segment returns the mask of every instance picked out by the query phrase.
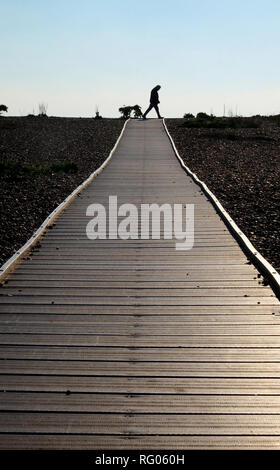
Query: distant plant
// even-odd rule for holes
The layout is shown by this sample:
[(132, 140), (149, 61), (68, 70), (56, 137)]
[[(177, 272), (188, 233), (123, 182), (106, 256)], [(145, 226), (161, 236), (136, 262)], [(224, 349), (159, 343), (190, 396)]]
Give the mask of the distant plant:
[(209, 114), (203, 112), (199, 112), (196, 116), (197, 119), (211, 119), (215, 116), (211, 115), (207, 115)]
[(133, 110), (134, 114), (134, 118), (140, 118), (142, 115), (141, 107), (138, 105), (134, 105)]
[(97, 119), (102, 119), (102, 117), (99, 112), (98, 106), (96, 106), (95, 115), (94, 119), (99, 120)]
[(38, 108), (39, 112), (38, 115), (44, 117), (48, 116), (47, 115), (48, 104), (43, 102), (42, 102), (38, 104)]
[(136, 105), (132, 106), (124, 106), (119, 108), (119, 112), (122, 114), (121, 118), (126, 119), (127, 119), (131, 117), (131, 113), (133, 112), (134, 116), (134, 118), (138, 118), (142, 116), (142, 113), (141, 108), (139, 105)]
[(1, 104), (0, 107), (0, 114), (1, 116), (2, 112), (7, 112), (8, 111), (8, 107), (5, 105)]
[(126, 119), (130, 118), (130, 117), (132, 110), (133, 107), (131, 106), (127, 106), (123, 105), (125, 106), (119, 108), (119, 112), (122, 114), (121, 118)]
[(191, 113), (185, 113), (183, 117), (185, 119), (193, 119), (194, 117), (195, 116)]

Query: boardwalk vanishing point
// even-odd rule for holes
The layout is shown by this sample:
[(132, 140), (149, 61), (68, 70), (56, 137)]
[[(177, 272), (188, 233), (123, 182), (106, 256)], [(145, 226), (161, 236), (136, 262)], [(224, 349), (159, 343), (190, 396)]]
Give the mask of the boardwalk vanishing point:
[[(18, 265), (1, 291), (1, 316), (0, 351), (1, 357), (0, 448), (8, 449), (280, 449), (280, 310), (279, 301), (270, 287), (262, 285), (260, 274), (247, 258), (201, 189), (184, 171), (175, 155), (161, 120), (130, 120), (113, 157), (102, 173), (71, 203), (40, 242), (40, 246)], [(129, 202), (139, 207), (144, 203), (195, 204), (195, 240), (193, 250), (176, 252), (174, 240), (110, 239), (89, 240), (86, 235), (88, 205), (97, 202), (107, 207), (109, 195), (117, 195), (119, 203)]]

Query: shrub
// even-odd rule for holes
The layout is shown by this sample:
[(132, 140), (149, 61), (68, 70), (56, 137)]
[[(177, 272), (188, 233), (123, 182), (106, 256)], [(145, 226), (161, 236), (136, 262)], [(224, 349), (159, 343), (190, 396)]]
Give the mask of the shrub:
[(1, 104), (0, 107), (0, 116), (2, 112), (7, 112), (8, 111), (8, 107), (5, 105)]
[(209, 114), (203, 112), (199, 112), (196, 117), (198, 119), (211, 119), (215, 116), (211, 115), (207, 115)]
[(123, 119), (127, 119), (131, 117), (131, 113), (134, 112), (134, 118), (138, 118), (143, 115), (142, 114), (141, 108), (139, 105), (136, 105), (132, 106), (124, 106), (119, 108), (119, 112), (122, 114), (121, 118)]
[(195, 116), (191, 113), (188, 113), (184, 114), (183, 118), (186, 119), (193, 119), (194, 117)]
[(132, 106), (124, 106), (119, 108), (119, 112), (122, 114), (121, 118), (126, 119), (130, 118), (130, 117), (132, 110)]
[(4, 177), (14, 181), (22, 179), (27, 176), (32, 176), (38, 174), (45, 174), (62, 172), (67, 173), (73, 172), (73, 173), (77, 172), (78, 168), (76, 164), (72, 162), (56, 162), (49, 166), (44, 167), (39, 165), (24, 165), (18, 162), (9, 162), (0, 162), (0, 177)]
[(134, 118), (138, 118), (142, 116), (142, 114), (141, 107), (139, 105), (135, 105), (133, 106)]
[(78, 167), (74, 162), (70, 162), (66, 161), (65, 162), (61, 162), (53, 163), (50, 167), (46, 167), (46, 170), (54, 173), (61, 172), (69, 173), (70, 172), (77, 172), (78, 168)]
[(32, 167), (24, 167), (22, 164), (14, 162), (0, 162), (0, 176), (2, 177), (6, 177), (9, 179), (16, 180), (28, 174), (30, 174), (30, 168)]

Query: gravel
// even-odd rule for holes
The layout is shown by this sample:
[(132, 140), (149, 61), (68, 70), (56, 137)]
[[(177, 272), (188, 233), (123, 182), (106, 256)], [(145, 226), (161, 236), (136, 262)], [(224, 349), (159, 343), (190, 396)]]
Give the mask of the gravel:
[(259, 118), (260, 125), (258, 129), (219, 130), (215, 129), (194, 129), (179, 127), (184, 123), (184, 119), (167, 119), (166, 123), (169, 131), (182, 158), (187, 166), (204, 182), (220, 201), (235, 221), (257, 249), (273, 266), (276, 270), (280, 271), (279, 222), (280, 185), (280, 128), (278, 123), (266, 118)]
[(119, 119), (63, 118), (49, 117), (1, 117), (0, 122), (0, 162), (19, 162), (24, 165), (31, 165), (38, 164), (46, 167), (55, 162), (73, 161), (78, 167), (78, 171), (74, 173), (38, 173), (25, 176), (21, 179), (14, 181), (6, 177), (0, 177), (1, 192), (0, 207), (0, 266), (18, 249), (26, 242), (45, 219), (59, 204), (107, 158), (117, 139), (125, 122)]

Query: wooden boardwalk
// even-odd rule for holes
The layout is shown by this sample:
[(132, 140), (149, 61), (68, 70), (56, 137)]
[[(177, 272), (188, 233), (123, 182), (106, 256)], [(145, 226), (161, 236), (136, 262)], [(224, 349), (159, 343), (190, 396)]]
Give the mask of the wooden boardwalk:
[[(184, 172), (174, 154), (161, 120), (130, 121), (109, 166), (74, 201), (60, 217), (28, 259), (21, 263), (1, 290), (1, 317), (0, 352), (1, 356), (0, 445), (1, 449), (189, 449), (262, 448), (280, 449), (280, 313), (279, 302), (270, 288), (262, 285), (259, 273), (247, 259), (201, 190)], [(129, 202), (139, 206), (143, 203), (186, 203), (195, 205), (195, 245), (191, 251), (175, 251), (175, 240), (89, 240), (86, 236), (86, 208), (95, 201), (107, 206), (109, 195), (117, 195), (119, 204)]]

